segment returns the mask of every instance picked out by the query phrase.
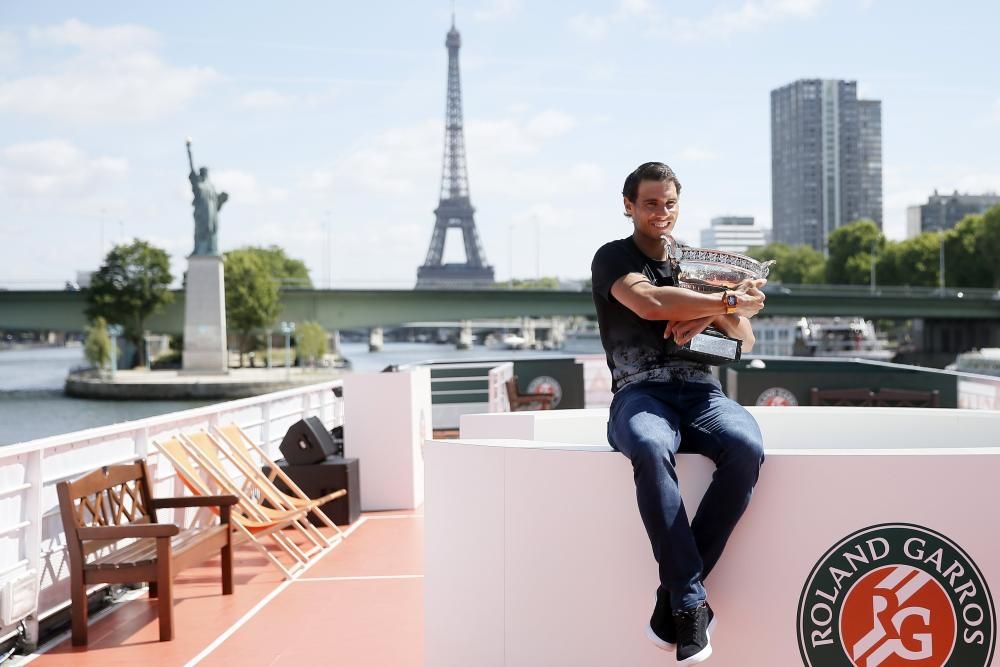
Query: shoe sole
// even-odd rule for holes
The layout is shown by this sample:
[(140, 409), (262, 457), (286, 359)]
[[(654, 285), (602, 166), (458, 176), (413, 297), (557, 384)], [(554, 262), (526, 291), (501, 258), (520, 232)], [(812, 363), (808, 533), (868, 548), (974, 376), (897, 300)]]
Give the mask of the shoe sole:
[[(647, 624), (645, 631), (648, 638), (656, 647), (668, 652), (676, 652), (676, 644), (668, 642), (659, 637), (652, 628), (651, 625)], [(714, 617), (708, 627), (709, 640), (711, 634), (716, 629), (718, 617)], [(678, 664), (695, 664), (690, 661), (699, 656), (705, 651), (703, 651), (684, 662)], [(709, 649), (709, 654), (694, 662), (699, 662), (708, 658), (711, 652), (710, 647), (706, 647)]]
[(712, 656), (712, 648), (710, 644), (696, 654), (686, 659), (678, 661), (677, 665), (689, 665), (703, 662)]
[(665, 651), (672, 652), (676, 651), (676, 644), (667, 642), (659, 637), (648, 623), (645, 630), (647, 636), (652, 643), (658, 648)]

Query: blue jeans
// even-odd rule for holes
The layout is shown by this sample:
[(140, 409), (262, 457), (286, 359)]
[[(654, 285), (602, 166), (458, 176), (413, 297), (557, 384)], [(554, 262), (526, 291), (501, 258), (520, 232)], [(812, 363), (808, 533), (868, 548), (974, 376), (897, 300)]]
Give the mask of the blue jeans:
[[(716, 384), (679, 381), (664, 382), (648, 381), (628, 385), (617, 392), (611, 405), (608, 432), (609, 443), (628, 458), (633, 466), (639, 511), (649, 537), (660, 575), (659, 599), (668, 595), (673, 610), (692, 609), (706, 599), (703, 582), (717, 562), (732, 532), (748, 505), (764, 459), (762, 438), (757, 423), (745, 408), (725, 396)], [(716, 464), (716, 472), (690, 525), (679, 490), (674, 457), (679, 452), (691, 452), (706, 456)]]

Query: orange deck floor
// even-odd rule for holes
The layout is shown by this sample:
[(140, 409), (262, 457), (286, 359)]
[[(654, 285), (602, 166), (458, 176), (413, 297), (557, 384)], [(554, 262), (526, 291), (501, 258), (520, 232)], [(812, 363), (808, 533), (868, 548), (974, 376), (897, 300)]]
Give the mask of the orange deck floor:
[(235, 550), (234, 564), (235, 592), (230, 596), (222, 596), (217, 559), (177, 575), (174, 588), (175, 640), (158, 642), (157, 601), (143, 596), (121, 604), (104, 616), (90, 621), (88, 648), (71, 647), (68, 637), (28, 662), (36, 667), (108, 665), (254, 665), (281, 666), (342, 665), (350, 667), (415, 667), (423, 664), (423, 518), (422, 511), (367, 513), (350, 528), (350, 536), (289, 583), (260, 553), (245, 543)]

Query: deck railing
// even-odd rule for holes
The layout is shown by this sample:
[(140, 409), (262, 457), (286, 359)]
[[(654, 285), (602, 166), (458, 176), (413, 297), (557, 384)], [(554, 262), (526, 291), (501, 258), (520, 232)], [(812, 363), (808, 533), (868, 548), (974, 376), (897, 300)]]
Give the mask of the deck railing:
[[(328, 428), (343, 424), (343, 400), (339, 395), (342, 382), (338, 380), (102, 427), (96, 428), (0, 447), (0, 591), (7, 582), (31, 573), (37, 578), (39, 595), (34, 612), (22, 621), (28, 645), (38, 642), (38, 620), (69, 606), (68, 565), (55, 485), (60, 481), (74, 478), (101, 467), (147, 458), (154, 481), (154, 496), (181, 495), (184, 490), (168, 461), (158, 455), (154, 442), (172, 437), (179, 433), (232, 423), (238, 424), (260, 443), (272, 458), (277, 458), (278, 445), (288, 427), (300, 418), (319, 416)], [(0, 626), (0, 642), (9, 639), (18, 629), (16, 625)], [(183, 523), (193, 519), (195, 512), (177, 511), (172, 520)]]

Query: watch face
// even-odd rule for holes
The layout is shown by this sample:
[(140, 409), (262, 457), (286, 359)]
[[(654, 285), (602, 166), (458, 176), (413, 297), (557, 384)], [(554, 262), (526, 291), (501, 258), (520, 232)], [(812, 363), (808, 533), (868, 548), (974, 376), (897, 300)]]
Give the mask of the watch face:
[(735, 307), (737, 304), (737, 299), (736, 295), (727, 295), (726, 300), (727, 306), (731, 307)]

